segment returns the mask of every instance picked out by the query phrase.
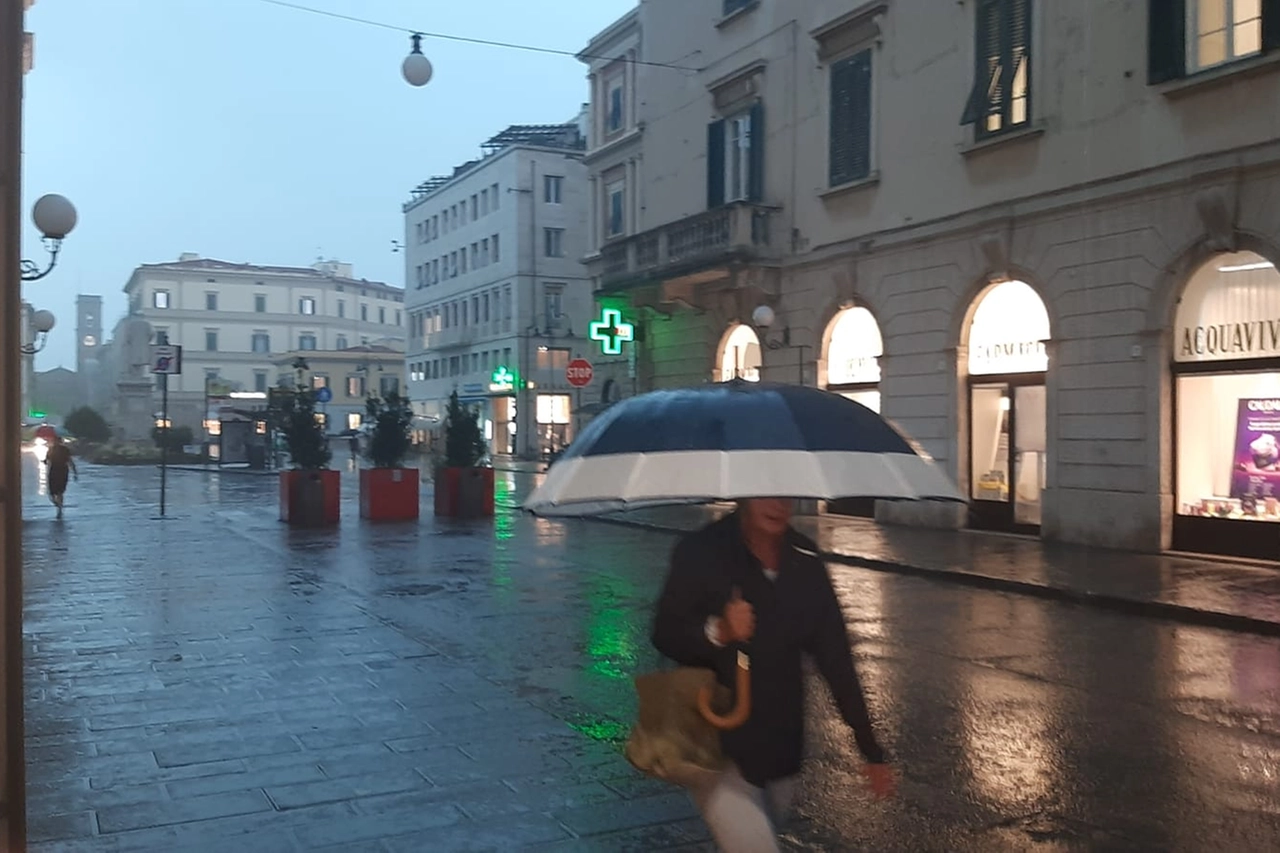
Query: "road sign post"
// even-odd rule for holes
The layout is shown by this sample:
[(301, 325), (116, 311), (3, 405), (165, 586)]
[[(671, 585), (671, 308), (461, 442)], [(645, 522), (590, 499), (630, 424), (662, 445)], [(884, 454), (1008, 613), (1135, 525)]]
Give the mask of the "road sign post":
[(152, 373), (161, 376), (162, 400), (161, 424), (159, 428), (161, 460), (160, 517), (164, 517), (166, 513), (168, 445), (172, 434), (168, 410), (168, 388), (170, 375), (181, 375), (182, 346), (164, 344), (153, 347), (152, 356)]
[(576, 358), (569, 362), (565, 370), (566, 381), (575, 388), (581, 388), (590, 384), (593, 378), (593, 365), (584, 358)]

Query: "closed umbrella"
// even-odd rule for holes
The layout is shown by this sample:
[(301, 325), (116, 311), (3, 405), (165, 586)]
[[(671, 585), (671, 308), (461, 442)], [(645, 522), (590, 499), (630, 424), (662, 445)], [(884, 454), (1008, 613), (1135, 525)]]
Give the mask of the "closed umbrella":
[[(963, 501), (963, 496), (933, 460), (878, 413), (839, 395), (809, 387), (738, 381), (647, 393), (615, 404), (592, 421), (550, 469), (544, 481), (525, 502), (524, 508), (543, 516), (583, 516), (640, 507), (768, 497), (832, 500), (855, 497), (907, 500), (929, 499)], [(749, 657), (739, 651), (735, 707), (723, 716), (715, 711), (711, 690), (701, 688), (696, 703), (705, 722), (722, 730), (744, 724), (749, 714)]]

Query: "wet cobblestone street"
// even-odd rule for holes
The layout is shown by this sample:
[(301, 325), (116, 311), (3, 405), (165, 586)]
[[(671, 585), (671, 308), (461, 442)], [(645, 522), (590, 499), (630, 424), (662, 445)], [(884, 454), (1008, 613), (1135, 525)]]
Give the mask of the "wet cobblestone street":
[[(30, 830), (35, 851), (594, 850), (709, 849), (705, 831), (683, 792), (636, 775), (619, 752), (634, 710), (630, 677), (660, 663), (648, 643), (648, 619), (674, 538), (665, 534), (585, 521), (547, 522), (502, 509), (493, 521), (372, 526), (360, 522), (350, 494), (337, 531), (293, 532), (276, 522), (274, 480), (247, 476), (171, 474), (170, 520), (155, 520), (154, 470), (87, 468), (71, 493), (64, 523), (33, 490), (27, 507), (27, 726)], [(816, 682), (800, 813), (787, 832), (795, 848), (839, 850), (1275, 850), (1280, 842), (1280, 642), (849, 567), (832, 566), (874, 712), (903, 776), (899, 799), (878, 804), (862, 790), (853, 742)], [(531, 474), (499, 474), (499, 487), (508, 506), (534, 483)]]

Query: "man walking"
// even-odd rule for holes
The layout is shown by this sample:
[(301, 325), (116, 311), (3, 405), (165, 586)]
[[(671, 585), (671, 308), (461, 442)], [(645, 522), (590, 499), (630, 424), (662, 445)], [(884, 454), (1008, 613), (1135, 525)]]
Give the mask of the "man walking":
[(752, 715), (742, 727), (721, 733), (722, 750), (732, 764), (712, 783), (690, 792), (720, 848), (728, 853), (772, 853), (779, 850), (775, 829), (789, 810), (802, 759), (804, 696), (802, 654), (812, 655), (867, 763), (864, 773), (877, 797), (891, 797), (896, 783), (872, 727), (839, 604), (815, 544), (791, 529), (792, 502), (781, 499), (741, 500), (738, 511), (683, 539), (677, 546), (658, 606), (652, 640), (659, 652), (683, 665), (714, 668), (721, 684), (733, 687), (737, 645), (749, 643)]
[(78, 472), (69, 448), (60, 437), (55, 436), (45, 458), (47, 469), (47, 482), (52, 503), (57, 507), (57, 519), (63, 518), (64, 504), (64, 497), (70, 475), (74, 474), (78, 482)]

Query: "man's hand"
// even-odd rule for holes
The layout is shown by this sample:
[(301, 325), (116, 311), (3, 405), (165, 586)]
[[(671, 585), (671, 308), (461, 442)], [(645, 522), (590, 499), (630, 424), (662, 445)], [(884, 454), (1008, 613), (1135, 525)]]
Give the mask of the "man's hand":
[(893, 798), (896, 794), (897, 783), (892, 768), (887, 764), (882, 763), (878, 764), (865, 764), (862, 771), (873, 793), (878, 799), (885, 800)]
[(742, 599), (740, 589), (735, 587), (730, 600), (726, 604), (718, 628), (719, 639), (722, 644), (740, 642), (744, 643), (750, 640), (754, 634), (755, 622), (754, 610), (751, 604)]

